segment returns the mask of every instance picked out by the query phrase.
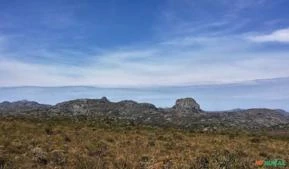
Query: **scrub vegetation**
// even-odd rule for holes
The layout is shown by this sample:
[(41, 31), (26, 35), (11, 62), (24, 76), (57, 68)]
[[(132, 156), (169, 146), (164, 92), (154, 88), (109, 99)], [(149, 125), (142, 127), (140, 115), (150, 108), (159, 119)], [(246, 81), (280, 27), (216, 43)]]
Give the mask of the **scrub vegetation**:
[(21, 168), (25, 169), (40, 168), (46, 168), (91, 169), (159, 169), (204, 169), (208, 168), (217, 169), (243, 169), (256, 168), (255, 160), (266, 160), (281, 159), (289, 162), (289, 142), (288, 133), (282, 132), (279, 136), (277, 132), (273, 134), (267, 133), (250, 133), (243, 131), (204, 132), (189, 130), (184, 130), (169, 128), (159, 128), (147, 126), (136, 125), (120, 121), (118, 122), (105, 119), (99, 119), (94, 121), (75, 119), (40, 119), (8, 117), (1, 117), (0, 122), (0, 168), (3, 169)]

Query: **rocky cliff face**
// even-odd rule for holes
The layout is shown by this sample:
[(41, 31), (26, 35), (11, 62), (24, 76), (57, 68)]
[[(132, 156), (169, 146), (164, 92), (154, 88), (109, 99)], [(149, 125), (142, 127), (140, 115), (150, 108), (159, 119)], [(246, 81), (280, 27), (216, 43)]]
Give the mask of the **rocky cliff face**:
[(182, 99), (177, 99), (175, 105), (173, 106), (173, 110), (180, 115), (187, 114), (191, 114), (198, 113), (202, 112), (200, 108), (200, 105), (192, 98), (184, 98)]
[(158, 108), (151, 104), (147, 103), (138, 103), (134, 101), (128, 100), (117, 102), (112, 102), (104, 97), (100, 99), (78, 99), (60, 103), (53, 106), (40, 104), (36, 102), (23, 101), (13, 102), (6, 102), (0, 103), (0, 115), (4, 116), (11, 115), (18, 116), (16, 115), (44, 117), (77, 117), (82, 116), (93, 119), (95, 118), (104, 117), (122, 119), (133, 121), (134, 123), (147, 124), (161, 126), (175, 126), (185, 128), (211, 128), (216, 129), (220, 127), (251, 128), (250, 129), (283, 125), (289, 124), (289, 116), (287, 112), (279, 110), (263, 109), (257, 109), (239, 110), (228, 112), (217, 112), (211, 113), (201, 110), (200, 106), (193, 98), (188, 98), (178, 99), (172, 108), (166, 109)]

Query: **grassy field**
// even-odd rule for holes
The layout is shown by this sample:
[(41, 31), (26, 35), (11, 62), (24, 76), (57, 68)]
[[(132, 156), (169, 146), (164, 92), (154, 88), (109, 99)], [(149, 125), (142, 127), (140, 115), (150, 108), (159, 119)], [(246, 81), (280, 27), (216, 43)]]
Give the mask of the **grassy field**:
[(38, 168), (42, 168), (95, 169), (115, 168), (124, 169), (146, 169), (144, 168), (153, 169), (195, 169), (199, 168), (226, 169), (243, 169), (257, 168), (255, 164), (255, 160), (265, 160), (282, 159), (289, 162), (289, 140), (285, 137), (281, 138), (276, 136), (254, 135), (232, 131), (227, 133), (204, 133), (164, 128), (155, 128), (143, 126), (115, 125), (108, 122), (98, 121), (93, 122), (83, 120), (79, 121), (65, 120), (39, 120), (12, 118), (0, 118), (0, 169), (25, 168), (25, 169)]

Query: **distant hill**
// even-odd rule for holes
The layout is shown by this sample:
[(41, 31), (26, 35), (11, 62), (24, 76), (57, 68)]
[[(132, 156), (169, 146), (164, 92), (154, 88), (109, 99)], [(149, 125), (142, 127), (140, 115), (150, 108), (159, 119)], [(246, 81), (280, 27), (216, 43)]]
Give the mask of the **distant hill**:
[(287, 112), (283, 110), (277, 110), (261, 108), (247, 109), (236, 109), (229, 111), (207, 112), (201, 109), (201, 107), (193, 98), (188, 98), (178, 99), (173, 107), (169, 108), (158, 108), (152, 104), (148, 103), (140, 103), (130, 100), (126, 100), (118, 102), (111, 102), (105, 97), (98, 99), (78, 99), (59, 103), (53, 106), (30, 101), (4, 102), (0, 103), (0, 115), (5, 116), (30, 116), (39, 118), (62, 117), (74, 118), (83, 117), (91, 119), (103, 118), (125, 120), (135, 124), (145, 124), (157, 126), (176, 127), (201, 130), (207, 131), (208, 130), (214, 131), (229, 128), (251, 129), (274, 128), (279, 127), (281, 128), (289, 124), (289, 116)]

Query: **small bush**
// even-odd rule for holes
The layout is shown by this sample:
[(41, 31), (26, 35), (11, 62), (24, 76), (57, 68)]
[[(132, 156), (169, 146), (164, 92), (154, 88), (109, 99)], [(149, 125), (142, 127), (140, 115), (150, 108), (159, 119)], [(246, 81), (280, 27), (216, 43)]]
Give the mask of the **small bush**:
[(262, 141), (260, 139), (255, 137), (256, 138), (252, 138), (250, 141), (250, 142), (255, 143), (260, 143)]

